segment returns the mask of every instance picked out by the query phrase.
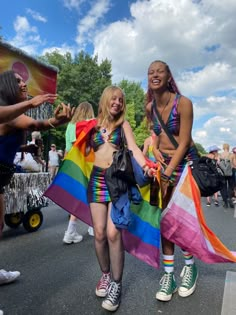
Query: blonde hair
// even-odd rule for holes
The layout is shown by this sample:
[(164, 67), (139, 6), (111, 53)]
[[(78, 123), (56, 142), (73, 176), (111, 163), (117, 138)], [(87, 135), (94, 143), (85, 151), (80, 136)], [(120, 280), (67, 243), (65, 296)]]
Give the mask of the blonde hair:
[(223, 150), (228, 150), (228, 152), (230, 148), (229, 144), (225, 143), (223, 145)]
[[(112, 129), (114, 129), (119, 126), (124, 122), (126, 108), (126, 104), (124, 92), (123, 93), (122, 89), (117, 86), (109, 86), (104, 89), (100, 99), (98, 111), (98, 115), (97, 128), (100, 128), (101, 126), (108, 127), (108, 126)], [(123, 97), (123, 105), (122, 105), (120, 113), (115, 116), (115, 117), (111, 115), (109, 110), (110, 104), (110, 102), (114, 94), (117, 90), (121, 92)]]
[(41, 139), (41, 133), (39, 131), (35, 131), (31, 133), (32, 140), (33, 139)]
[(78, 122), (79, 121), (86, 120), (94, 118), (94, 111), (92, 105), (88, 102), (81, 102), (77, 107), (73, 116), (71, 120), (71, 123), (74, 124)]

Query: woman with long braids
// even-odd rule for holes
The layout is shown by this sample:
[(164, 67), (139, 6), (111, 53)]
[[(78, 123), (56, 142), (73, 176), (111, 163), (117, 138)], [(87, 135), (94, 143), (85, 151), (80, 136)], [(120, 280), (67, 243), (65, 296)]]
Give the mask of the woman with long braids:
[[(178, 181), (187, 162), (198, 158), (198, 154), (191, 135), (193, 119), (193, 109), (192, 102), (180, 93), (171, 73), (169, 67), (164, 61), (152, 61), (148, 69), (148, 92), (149, 102), (146, 107), (147, 117), (153, 122), (153, 129), (156, 135), (153, 145), (153, 152), (156, 160), (161, 162), (163, 166), (161, 178), (161, 189), (163, 201), (163, 208), (164, 210), (170, 200)], [(177, 291), (177, 286), (174, 275), (174, 244), (162, 236), (163, 263), (165, 272), (160, 282), (161, 287), (156, 294), (157, 299), (163, 301), (167, 301), (171, 300), (173, 293)], [(182, 281), (178, 289), (178, 294), (182, 297), (186, 297), (190, 295), (195, 291), (198, 274), (193, 256), (188, 252), (182, 249), (185, 261), (185, 265), (181, 273)], [(167, 128), (169, 133), (174, 137), (178, 144), (176, 148), (162, 127), (158, 119), (158, 114), (162, 119)]]
[[(13, 161), (16, 153), (23, 143), (24, 137), (23, 135), (25, 130), (45, 130), (56, 127), (69, 121), (71, 117), (71, 109), (63, 103), (58, 106), (54, 113), (54, 117), (47, 120), (36, 120), (23, 114), (12, 120), (11, 121), (0, 124), (0, 171), (1, 175), (0, 186), (0, 236), (1, 236), (3, 224), (4, 202), (4, 188), (10, 180), (13, 175)], [(44, 102), (49, 102), (53, 103), (56, 99), (57, 95), (50, 94), (40, 95), (36, 96), (30, 100), (27, 100), (28, 95), (27, 86), (23, 79), (19, 74), (9, 70), (0, 74), (0, 105), (7, 106), (23, 102), (30, 104), (30, 108), (35, 106), (32, 104), (41, 104)]]

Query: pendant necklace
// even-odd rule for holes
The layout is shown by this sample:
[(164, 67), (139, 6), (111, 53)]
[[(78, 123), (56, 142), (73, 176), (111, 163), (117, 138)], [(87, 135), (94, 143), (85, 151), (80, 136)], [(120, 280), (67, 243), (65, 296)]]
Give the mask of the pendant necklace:
[(110, 134), (106, 128), (104, 127), (105, 128), (101, 128), (102, 137), (106, 143), (107, 141), (108, 143), (110, 136)]

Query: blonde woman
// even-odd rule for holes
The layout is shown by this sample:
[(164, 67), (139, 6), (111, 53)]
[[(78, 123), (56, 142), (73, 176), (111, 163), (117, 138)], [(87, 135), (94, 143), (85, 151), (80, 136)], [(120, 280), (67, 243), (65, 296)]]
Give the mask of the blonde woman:
[(111, 165), (113, 158), (113, 152), (118, 150), (121, 144), (121, 128), (123, 127), (128, 147), (132, 152), (140, 166), (142, 166), (144, 171), (148, 172), (149, 168), (146, 165), (145, 158), (143, 154), (136, 144), (130, 124), (125, 119), (125, 114), (126, 106), (124, 93), (118, 86), (109, 86), (103, 92), (99, 104), (97, 123), (94, 131), (91, 136), (90, 146), (94, 149), (95, 159), (93, 168), (88, 186), (88, 200), (90, 205), (95, 237), (95, 249), (102, 275), (96, 287), (95, 292), (97, 296), (105, 298), (102, 304), (103, 308), (109, 311), (116, 311), (120, 304), (121, 299), (122, 279), (124, 264), (124, 249), (120, 229), (117, 229), (111, 219), (111, 200), (105, 178), (106, 169)]
[[(92, 105), (88, 102), (81, 102), (76, 109), (74, 114), (70, 122), (67, 127), (65, 136), (66, 142), (66, 147), (65, 154), (70, 151), (71, 148), (73, 144), (76, 140), (76, 123), (83, 120), (88, 120), (94, 118), (94, 113)], [(66, 229), (65, 234), (63, 240), (64, 243), (68, 244), (81, 242), (83, 238), (83, 236), (78, 233), (77, 230), (77, 219), (75, 216), (71, 215), (70, 214), (70, 218), (67, 230)], [(92, 227), (89, 227), (88, 231), (90, 235), (93, 235), (93, 231)]]

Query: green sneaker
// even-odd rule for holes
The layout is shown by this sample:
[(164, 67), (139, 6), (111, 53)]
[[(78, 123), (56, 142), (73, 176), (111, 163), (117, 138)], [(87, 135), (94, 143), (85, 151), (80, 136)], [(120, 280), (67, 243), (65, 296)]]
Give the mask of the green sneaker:
[(161, 279), (160, 282), (161, 287), (159, 291), (157, 291), (156, 295), (156, 299), (157, 299), (161, 301), (167, 301), (171, 300), (173, 293), (175, 293), (177, 290), (177, 286), (175, 281), (174, 274), (173, 272), (169, 273), (165, 272), (165, 273)]
[(196, 288), (196, 284), (198, 276), (198, 272), (195, 263), (190, 265), (185, 265), (180, 275), (181, 278), (182, 276), (182, 282), (178, 290), (178, 294), (182, 297), (186, 297), (190, 295), (194, 292)]

